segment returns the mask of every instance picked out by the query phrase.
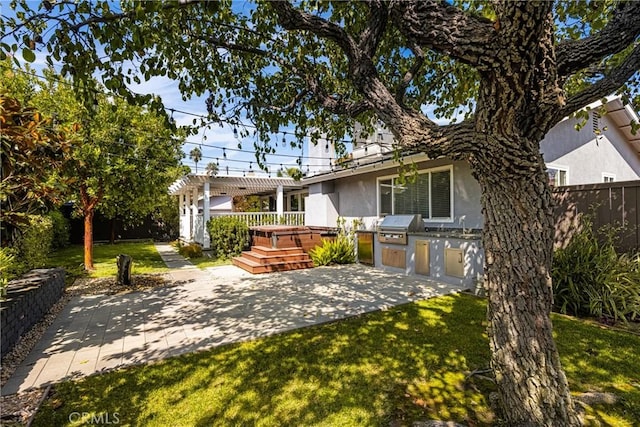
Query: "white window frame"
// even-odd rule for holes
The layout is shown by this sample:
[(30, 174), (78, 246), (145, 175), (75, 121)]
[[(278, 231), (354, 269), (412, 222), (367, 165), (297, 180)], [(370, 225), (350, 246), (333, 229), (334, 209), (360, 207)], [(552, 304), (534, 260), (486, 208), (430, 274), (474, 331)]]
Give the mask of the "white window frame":
[[(615, 182), (616, 180), (616, 175), (612, 173), (602, 172), (602, 182), (604, 183)], [(608, 178), (610, 180), (605, 180)]]
[[(455, 218), (454, 209), (454, 170), (453, 165), (444, 166), (420, 170), (416, 173), (421, 174), (449, 171), (450, 179), (450, 212), (451, 216), (446, 218), (422, 218), (425, 223), (453, 223)], [(392, 175), (388, 175), (377, 177), (376, 186), (376, 199), (377, 209), (376, 213), (379, 218), (381, 217), (380, 211), (381, 209), (381, 204), (380, 181), (392, 179), (392, 181), (400, 176), (399, 174), (394, 174)], [(429, 212), (432, 212), (432, 193), (430, 187), (429, 192)], [(392, 196), (391, 207), (394, 209), (393, 191), (391, 191)], [(429, 185), (431, 185), (431, 180), (429, 180)], [(394, 186), (392, 183), (392, 189)]]
[(564, 185), (570, 185), (570, 170), (568, 166), (551, 163), (547, 164), (546, 165), (546, 169), (554, 169), (560, 171), (564, 171), (565, 173), (566, 181)]

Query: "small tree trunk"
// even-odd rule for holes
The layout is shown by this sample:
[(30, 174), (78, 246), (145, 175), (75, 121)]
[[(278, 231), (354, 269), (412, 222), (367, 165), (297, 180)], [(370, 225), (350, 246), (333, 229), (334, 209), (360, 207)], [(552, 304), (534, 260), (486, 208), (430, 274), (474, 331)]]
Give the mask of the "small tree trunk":
[(94, 209), (88, 209), (84, 211), (84, 262), (85, 270), (90, 271), (95, 269), (93, 262), (93, 225)]
[(561, 366), (558, 352), (553, 339), (550, 315), (553, 299), (550, 273), (553, 241), (553, 209), (551, 195), (542, 161), (534, 179), (527, 179), (525, 175), (498, 178), (494, 169), (493, 176), (485, 169), (485, 174), (476, 174), (483, 191), (482, 201), (485, 221), (483, 237), (486, 261), (485, 285), (488, 293), (489, 336), (492, 353), (491, 364), (496, 378), (503, 414), (510, 426), (574, 426), (581, 425), (573, 405), (567, 380)]
[(118, 271), (117, 274), (117, 283), (121, 285), (127, 286), (131, 286), (131, 277), (132, 259), (129, 255), (121, 254), (116, 257)]

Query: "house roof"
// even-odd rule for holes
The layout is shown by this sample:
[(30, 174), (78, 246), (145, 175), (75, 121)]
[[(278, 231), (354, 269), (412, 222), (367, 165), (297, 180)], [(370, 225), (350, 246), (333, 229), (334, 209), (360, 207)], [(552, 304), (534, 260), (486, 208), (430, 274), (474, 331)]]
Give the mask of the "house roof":
[[(375, 158), (351, 160), (343, 166), (338, 167), (331, 171), (321, 172), (312, 176), (303, 178), (304, 184), (312, 184), (342, 177), (367, 173), (376, 170), (393, 169), (397, 169), (398, 163), (393, 157), (393, 153), (385, 153), (384, 155)], [(408, 164), (431, 160), (426, 154), (422, 153), (408, 155), (403, 157), (403, 161)]]
[(274, 178), (262, 177), (214, 176), (203, 174), (189, 174), (175, 181), (169, 188), (170, 195), (190, 194), (195, 188), (201, 189), (206, 181), (210, 183), (210, 196), (242, 196), (251, 195), (270, 194), (276, 191), (278, 186), (282, 185), (284, 189), (302, 189), (303, 187), (301, 182), (288, 177), (272, 177)]
[(640, 154), (640, 132), (636, 132), (635, 136), (631, 131), (632, 129), (631, 122), (638, 124), (640, 120), (637, 114), (630, 105), (624, 104), (621, 98), (614, 98), (612, 99), (608, 99), (608, 102), (604, 105), (607, 111), (607, 116), (611, 118), (632, 147)]

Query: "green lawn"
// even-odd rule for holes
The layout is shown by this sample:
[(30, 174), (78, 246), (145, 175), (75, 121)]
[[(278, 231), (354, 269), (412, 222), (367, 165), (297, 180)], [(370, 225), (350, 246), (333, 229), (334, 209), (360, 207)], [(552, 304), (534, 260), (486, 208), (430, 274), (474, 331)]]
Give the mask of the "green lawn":
[[(329, 426), (388, 426), (393, 419), (406, 426), (419, 419), (453, 420), (470, 425), (491, 425), (495, 420), (487, 402), (493, 384), (477, 376), (465, 381), (467, 372), (488, 366), (489, 354), (485, 326), (486, 303), (483, 299), (463, 295), (442, 297), (325, 325), (307, 328), (242, 344), (231, 345), (58, 385), (39, 413), (34, 426), (69, 425), (69, 414), (86, 412), (97, 416), (116, 413), (121, 425), (181, 426), (240, 425), (278, 426), (322, 425)], [(622, 398), (616, 407), (600, 407), (589, 410), (589, 416), (603, 425), (630, 426), (640, 424), (640, 336), (612, 331), (562, 316), (553, 316), (558, 344), (573, 392), (612, 391)]]
[[(89, 277), (100, 277), (115, 276), (117, 272), (116, 260), (116, 256), (120, 254), (126, 254), (131, 256), (133, 260), (132, 274), (159, 273), (168, 271), (165, 265), (154, 246), (153, 242), (149, 241), (147, 242), (121, 243), (112, 244), (95, 244), (93, 253), (95, 270), (89, 274)], [(83, 271), (83, 266), (84, 258), (82, 245), (73, 245), (57, 251), (49, 256), (48, 266), (59, 266), (64, 267), (68, 274), (74, 277), (85, 275)]]

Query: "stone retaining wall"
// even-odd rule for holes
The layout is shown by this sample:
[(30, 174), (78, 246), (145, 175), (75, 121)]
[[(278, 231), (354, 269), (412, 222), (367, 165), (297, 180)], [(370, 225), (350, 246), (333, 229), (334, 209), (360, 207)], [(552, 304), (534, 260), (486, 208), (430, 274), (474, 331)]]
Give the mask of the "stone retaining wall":
[(0, 302), (1, 333), (0, 352), (2, 357), (9, 353), (21, 336), (25, 333), (35, 324), (42, 319), (51, 307), (59, 300), (63, 293), (65, 272), (60, 268), (52, 269), (36, 269), (27, 273), (20, 278), (12, 281), (8, 284), (6, 300)]

